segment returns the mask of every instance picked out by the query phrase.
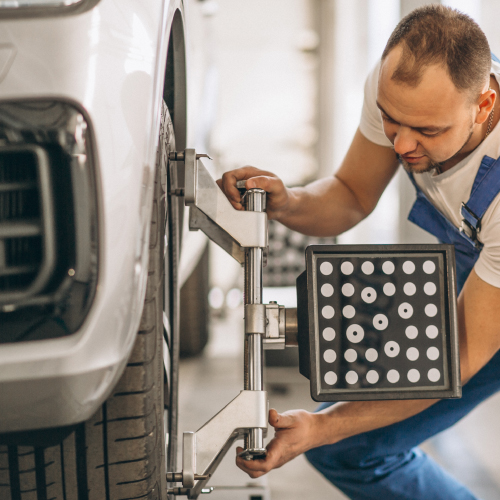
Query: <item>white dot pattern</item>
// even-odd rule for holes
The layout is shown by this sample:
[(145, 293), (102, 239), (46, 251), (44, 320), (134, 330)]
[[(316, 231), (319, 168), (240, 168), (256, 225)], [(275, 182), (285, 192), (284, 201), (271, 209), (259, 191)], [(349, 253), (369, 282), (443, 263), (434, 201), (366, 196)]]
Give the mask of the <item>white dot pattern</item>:
[(411, 261), (405, 261), (403, 264), (403, 271), (407, 274), (412, 274), (415, 270), (415, 264)]
[(426, 334), (428, 338), (433, 339), (437, 337), (439, 332), (438, 328), (434, 325), (429, 325), (426, 329)]
[(429, 347), (427, 350), (427, 356), (430, 360), (434, 361), (438, 359), (439, 357), (439, 349), (435, 347)]
[(404, 319), (408, 319), (412, 317), (413, 313), (413, 307), (408, 303), (406, 302), (401, 304), (398, 308), (398, 314)]
[(400, 375), (398, 371), (394, 369), (392, 369), (387, 372), (387, 380), (391, 383), (397, 383), (399, 380), (400, 379)]
[[(354, 391), (364, 387), (372, 391), (392, 388), (403, 391), (413, 387), (421, 387), (425, 391), (430, 389), (429, 384), (443, 381), (443, 370), (447, 365), (441, 358), (446, 357), (441, 346), (429, 341), (437, 338), (441, 332), (442, 312), (439, 304), (440, 276), (436, 274), (438, 260), (415, 259), (409, 254), (382, 258), (360, 255), (344, 256), (320, 264), (315, 280), (319, 281), (316, 296), (319, 313), (321, 375), (323, 387), (338, 386), (340, 390)], [(341, 282), (332, 281), (331, 274)]]
[(354, 267), (352, 263), (346, 261), (341, 264), (341, 270), (342, 274), (347, 275), (349, 275), (353, 273), (354, 269)]
[(387, 327), (389, 323), (387, 316), (383, 314), (376, 314), (373, 320), (373, 324), (376, 329), (381, 331), (387, 328)]
[(361, 267), (362, 272), (367, 275), (371, 275), (374, 271), (374, 265), (371, 261), (367, 261), (363, 263)]
[(331, 371), (328, 371), (324, 376), (325, 383), (329, 385), (333, 385), (336, 384), (337, 380), (337, 376), (335, 372)]
[(377, 383), (379, 380), (379, 375), (377, 371), (373, 370), (369, 370), (366, 375), (366, 379), (368, 383), (373, 384)]
[(352, 371), (347, 372), (345, 378), (347, 383), (351, 385), (356, 384), (358, 381), (358, 375), (355, 371), (351, 370)]
[(408, 338), (413, 340), (414, 339), (418, 336), (418, 330), (416, 326), (411, 325), (406, 328), (405, 333)]
[(432, 304), (427, 304), (425, 307), (425, 313), (428, 317), (432, 317), (436, 316), (437, 312), (437, 308), (436, 305)]
[(438, 369), (434, 368), (433, 368), (428, 371), (428, 379), (432, 382), (436, 382), (440, 379), (441, 375), (440, 371)]
[(333, 271), (333, 267), (331, 263), (329, 262), (323, 262), (320, 266), (320, 272), (324, 275), (326, 276), (330, 275)]
[(367, 287), (362, 290), (361, 295), (362, 300), (367, 303), (371, 304), (371, 303), (375, 302), (376, 298), (377, 298), (377, 294), (374, 288), (370, 287)]
[(335, 351), (331, 349), (327, 349), (324, 353), (323, 357), (326, 362), (328, 363), (332, 363), (336, 361), (337, 356)]
[(383, 272), (388, 275), (392, 274), (394, 272), (395, 268), (395, 267), (394, 263), (390, 261), (387, 261), (383, 263), (382, 268)]
[(349, 283), (347, 283), (342, 286), (342, 294), (347, 297), (351, 297), (354, 294), (355, 290), (353, 285)]
[(419, 352), (417, 348), (413, 347), (409, 348), (408, 347), (406, 354), (407, 358), (411, 361), (415, 361), (417, 360), (419, 356)]
[(384, 349), (385, 354), (389, 357), (392, 358), (396, 357), (399, 353), (400, 351), (400, 347), (398, 343), (394, 341), (390, 341), (385, 344)]
[(322, 310), (322, 316), (326, 319), (332, 319), (335, 313), (334, 308), (331, 306), (324, 306)]
[(344, 317), (349, 318), (349, 319), (354, 317), (355, 315), (355, 309), (353, 306), (349, 305), (348, 305), (344, 307), (342, 311)]
[(419, 381), (420, 377), (420, 372), (416, 369), (410, 369), (408, 372), (407, 377), (410, 382), (415, 383)]
[(336, 333), (334, 329), (330, 327), (328, 327), (324, 329), (322, 334), (325, 341), (331, 341), (335, 339)]
[(351, 363), (356, 361), (357, 357), (357, 352), (353, 349), (347, 349), (344, 354), (344, 357), (346, 361)]
[(429, 260), (427, 261), (425, 261), (423, 265), (423, 271), (427, 274), (433, 274), (436, 268), (435, 263)]
[(362, 341), (364, 337), (364, 330), (360, 325), (354, 324), (348, 327), (346, 331), (346, 335), (349, 341), (353, 343), (358, 343)]

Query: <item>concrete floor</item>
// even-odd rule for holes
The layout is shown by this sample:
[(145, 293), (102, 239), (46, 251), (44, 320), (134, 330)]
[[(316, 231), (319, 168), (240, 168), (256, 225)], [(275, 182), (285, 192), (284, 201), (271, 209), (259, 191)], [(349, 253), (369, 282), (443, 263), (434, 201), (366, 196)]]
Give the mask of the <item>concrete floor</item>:
[[(180, 431), (197, 429), (237, 395), (243, 386), (242, 365), (242, 308), (230, 311), (225, 319), (213, 319), (211, 340), (203, 356), (182, 361), (180, 375)], [(482, 405), (451, 429), (424, 444), (423, 448), (448, 470), (461, 479), (481, 500), (500, 500), (500, 428), (498, 424), (500, 411), (500, 394)], [(311, 467), (302, 456), (258, 480), (252, 480), (234, 465), (235, 450), (230, 450), (209, 484), (216, 488), (209, 498), (213, 500), (312, 500), (316, 499), (345, 500), (345, 496), (336, 489)], [(309, 398), (309, 382), (300, 375), (296, 367), (273, 367), (266, 369), (265, 378), (271, 407), (283, 411), (294, 408), (315, 409), (316, 403)]]

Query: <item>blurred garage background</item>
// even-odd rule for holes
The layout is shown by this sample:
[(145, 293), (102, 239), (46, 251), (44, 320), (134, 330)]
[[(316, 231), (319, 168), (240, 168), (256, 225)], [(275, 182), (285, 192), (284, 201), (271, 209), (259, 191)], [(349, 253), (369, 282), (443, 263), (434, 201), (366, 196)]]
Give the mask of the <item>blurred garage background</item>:
[[(225, 171), (244, 165), (252, 165), (275, 172), (290, 186), (306, 183), (320, 177), (331, 175), (340, 164), (358, 124), (362, 103), (365, 77), (380, 56), (387, 39), (400, 18), (415, 8), (430, 2), (414, 0), (205, 0), (203, 8), (212, 62), (210, 83), (217, 89), (215, 102), (210, 103), (214, 111), (212, 142), (208, 145), (218, 178)], [(242, 271), (238, 264), (217, 247), (209, 244), (209, 296), (210, 314), (208, 343), (200, 354), (182, 359), (180, 376), (180, 431), (197, 429), (234, 397), (243, 386), (243, 342)], [(485, 500), (500, 500), (500, 432), (498, 424), (500, 397), (494, 397), (454, 427), (424, 445), (425, 450)], [(345, 498), (308, 465), (303, 456), (257, 481), (252, 481), (234, 466), (234, 453), (230, 452), (210, 483), (217, 487), (211, 498), (244, 499), (271, 498), (275, 500), (296, 499)], [(433, 242), (432, 238), (405, 220), (413, 199), (413, 189), (405, 175), (398, 175), (392, 182), (372, 215), (352, 230), (338, 238), (339, 243), (392, 243)], [(289, 307), (295, 306), (294, 280), (303, 269), (302, 250), (310, 241), (275, 224), (272, 229), (270, 265), (266, 272), (264, 301), (274, 300)], [(299, 375), (294, 352), (274, 353), (267, 357), (265, 376), (271, 406), (281, 411), (294, 408), (315, 409), (315, 403), (309, 398), (309, 383)], [(472, 16), (486, 32), (493, 52), (500, 53), (500, 2), (496, 0), (442, 0), (444, 4), (455, 7)]]

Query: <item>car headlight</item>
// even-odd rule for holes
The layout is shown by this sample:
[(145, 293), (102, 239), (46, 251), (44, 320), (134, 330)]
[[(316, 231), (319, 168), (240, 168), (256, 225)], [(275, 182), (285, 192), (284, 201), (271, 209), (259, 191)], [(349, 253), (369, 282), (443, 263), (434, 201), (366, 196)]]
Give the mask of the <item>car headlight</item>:
[(93, 8), (100, 0), (0, 0), (0, 18), (41, 17), (59, 15), (69, 15), (82, 13)]

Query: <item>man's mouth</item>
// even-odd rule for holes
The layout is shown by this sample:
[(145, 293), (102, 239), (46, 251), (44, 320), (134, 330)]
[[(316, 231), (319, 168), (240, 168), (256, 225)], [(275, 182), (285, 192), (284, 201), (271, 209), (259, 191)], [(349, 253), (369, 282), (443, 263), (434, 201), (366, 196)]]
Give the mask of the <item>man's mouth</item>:
[(422, 159), (423, 157), (424, 159), (424, 155), (419, 156), (401, 155), (402, 159), (409, 163), (416, 163)]

